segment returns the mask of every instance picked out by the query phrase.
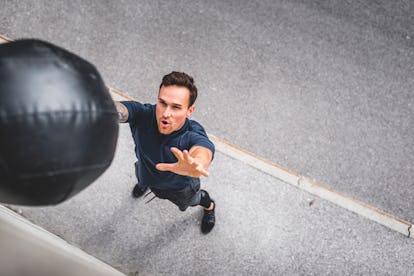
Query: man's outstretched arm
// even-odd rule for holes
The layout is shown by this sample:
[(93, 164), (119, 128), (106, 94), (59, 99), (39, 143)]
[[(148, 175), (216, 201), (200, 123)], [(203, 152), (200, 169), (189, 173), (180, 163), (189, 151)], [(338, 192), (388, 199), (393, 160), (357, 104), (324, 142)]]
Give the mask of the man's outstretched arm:
[(114, 102), (117, 110), (119, 122), (121, 123), (125, 123), (128, 119), (128, 115), (129, 116), (127, 107), (125, 105), (118, 101), (116, 101)]
[(212, 158), (212, 153), (210, 149), (200, 146), (194, 146), (188, 151), (186, 150), (182, 151), (174, 147), (171, 148), (172, 153), (174, 154), (178, 161), (175, 163), (160, 163), (156, 165), (156, 168), (161, 171), (170, 171), (177, 174), (193, 177), (197, 178), (201, 176), (208, 176), (209, 174), (207, 170), (211, 162)]

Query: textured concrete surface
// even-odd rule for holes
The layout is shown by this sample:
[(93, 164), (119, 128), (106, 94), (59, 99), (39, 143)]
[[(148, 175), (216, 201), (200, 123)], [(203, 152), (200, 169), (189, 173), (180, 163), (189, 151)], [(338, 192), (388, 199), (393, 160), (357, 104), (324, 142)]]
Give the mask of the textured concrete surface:
[[(145, 102), (153, 102), (161, 76), (173, 70), (182, 70), (194, 75), (200, 91), (195, 117), (206, 127), (207, 131), (330, 187), (409, 221), (414, 222), (412, 178), (413, 174), (414, 148), (413, 46), (414, 25), (412, 1), (312, 1), (193, 1), (126, 1), (1, 1), (0, 32), (13, 38), (36, 37), (58, 44), (88, 59), (97, 66), (107, 83)], [(332, 274), (409, 275), (413, 273), (413, 240), (296, 189), (218, 152), (211, 170), (211, 175), (204, 183), (218, 201), (218, 226), (209, 236), (201, 236), (199, 229), (200, 210), (196, 209), (182, 213), (165, 201), (155, 200), (149, 204), (130, 198), (130, 192), (134, 183), (132, 143), (124, 129), (114, 164), (99, 180), (78, 196), (58, 206), (45, 208), (22, 208), (24, 215), (49, 230), (126, 273), (192, 275), (198, 273), (226, 275), (237, 274)]]
[(125, 275), (110, 266), (100, 261), (56, 236), (23, 218), (11, 210), (0, 205), (0, 274), (10, 276), (48, 276), (55, 275), (62, 276), (85, 275), (116, 276)]
[(183, 213), (167, 201), (156, 199), (145, 205), (145, 199), (135, 199), (130, 196), (135, 180), (132, 168), (134, 158), (128, 125), (123, 125), (115, 159), (111, 167), (93, 184), (73, 198), (57, 206), (37, 208), (17, 207), (22, 215), (128, 275), (352, 275), (410, 275), (414, 270), (413, 255), (414, 241), (382, 226), (308, 194), (225, 155), (218, 152), (210, 171), (211, 177), (202, 179), (202, 186), (208, 190), (217, 202), (217, 225), (209, 235), (203, 235), (200, 230), (201, 208), (195, 207)]
[(2, 0), (0, 12), (0, 32), (13, 38), (34, 37), (54, 42), (75, 52), (97, 65), (107, 83), (145, 102), (152, 102), (161, 76), (173, 70), (184, 70), (194, 75), (201, 90), (196, 115), (211, 133), (341, 192), (409, 221), (414, 221), (414, 209), (411, 204), (413, 198), (414, 154), (414, 98), (412, 93), (414, 64), (414, 13), (412, 1), (250, 1), (6, 1)]

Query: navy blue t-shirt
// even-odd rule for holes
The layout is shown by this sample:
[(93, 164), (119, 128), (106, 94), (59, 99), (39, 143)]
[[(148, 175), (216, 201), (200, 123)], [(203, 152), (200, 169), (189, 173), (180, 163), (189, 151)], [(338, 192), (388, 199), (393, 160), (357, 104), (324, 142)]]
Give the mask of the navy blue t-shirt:
[(194, 146), (201, 146), (210, 149), (213, 155), (215, 151), (214, 144), (209, 140), (203, 127), (197, 122), (187, 118), (182, 128), (167, 135), (161, 134), (158, 130), (155, 111), (155, 105), (149, 104), (142, 104), (138, 102), (130, 101), (121, 102), (127, 107), (129, 115), (127, 122), (129, 123), (135, 144), (135, 152), (139, 162), (138, 171), (138, 180), (141, 185), (161, 189), (170, 189), (177, 190), (185, 188), (191, 181), (191, 177), (179, 175), (168, 171), (160, 171), (155, 168), (156, 164), (161, 163), (176, 163), (177, 159), (170, 150), (171, 147), (175, 147), (181, 150), (189, 150)]

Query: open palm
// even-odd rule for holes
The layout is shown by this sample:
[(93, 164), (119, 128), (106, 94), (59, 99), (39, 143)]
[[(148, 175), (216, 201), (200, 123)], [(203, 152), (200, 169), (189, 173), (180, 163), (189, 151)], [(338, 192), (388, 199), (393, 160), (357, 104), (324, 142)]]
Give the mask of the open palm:
[(197, 162), (189, 153), (188, 150), (181, 151), (177, 148), (173, 147), (172, 146), (171, 151), (178, 160), (176, 163), (160, 163), (156, 165), (156, 169), (163, 171), (170, 171), (177, 174), (197, 178), (201, 176), (208, 176), (209, 174), (204, 168), (201, 163)]

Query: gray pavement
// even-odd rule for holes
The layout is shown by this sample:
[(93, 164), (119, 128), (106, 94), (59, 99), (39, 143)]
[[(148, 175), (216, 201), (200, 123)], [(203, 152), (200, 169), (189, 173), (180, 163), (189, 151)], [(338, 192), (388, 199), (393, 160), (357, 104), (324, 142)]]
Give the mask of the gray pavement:
[(143, 102), (153, 102), (161, 76), (173, 70), (183, 70), (194, 75), (201, 90), (195, 117), (206, 126), (207, 131), (327, 186), (408, 221), (414, 222), (414, 211), (412, 207), (414, 166), (414, 98), (412, 93), (414, 64), (414, 18), (413, 1), (232, 1), (3, 1), (0, 10), (0, 32), (13, 38), (32, 37), (44, 39), (65, 47), (96, 64), (108, 84), (128, 93)]
[(93, 184), (73, 198), (57, 206), (37, 208), (27, 207), (15, 207), (27, 218), (128, 275), (411, 275), (414, 271), (414, 240), (311, 195), (251, 167), (218, 151), (210, 170), (211, 176), (202, 180), (202, 186), (207, 188), (217, 203), (217, 225), (209, 235), (203, 235), (200, 230), (201, 208), (196, 207), (183, 212), (167, 201), (156, 199), (145, 205), (145, 199), (135, 199), (130, 196), (135, 180), (132, 167), (134, 159), (128, 125), (122, 125), (115, 160), (109, 169)]
[[(144, 102), (153, 102), (161, 76), (173, 70), (182, 70), (194, 75), (200, 91), (195, 117), (213, 134), (332, 188), (408, 221), (414, 222), (413, 198), (414, 152), (413, 44), (414, 26), (412, 1), (314, 1), (243, 1), (69, 1), (3, 1), (0, 10), (0, 33), (12, 38), (37, 37), (58, 44), (86, 58), (96, 65), (108, 84)], [(23, 214), (36, 223), (126, 273), (192, 275), (198, 273), (225, 275), (238, 274), (317, 274), (409, 275), (413, 274), (413, 240), (279, 181), (219, 152), (211, 168), (211, 176), (203, 182), (218, 201), (218, 225), (210, 235), (202, 236), (199, 230), (200, 209), (181, 213), (167, 202), (155, 200), (149, 204), (129, 197), (134, 182), (132, 142), (123, 126), (115, 161), (109, 170), (83, 193), (60, 205), (46, 208), (22, 208)]]

